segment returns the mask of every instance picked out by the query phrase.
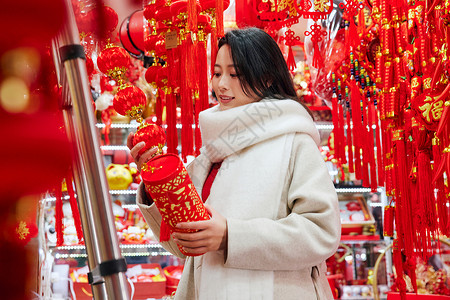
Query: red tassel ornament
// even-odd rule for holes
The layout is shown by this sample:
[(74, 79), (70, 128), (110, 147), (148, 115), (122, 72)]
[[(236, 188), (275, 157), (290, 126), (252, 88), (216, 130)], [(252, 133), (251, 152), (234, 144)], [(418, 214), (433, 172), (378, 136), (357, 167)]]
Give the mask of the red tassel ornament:
[(305, 36), (311, 36), (311, 41), (313, 44), (314, 54), (313, 52), (312, 66), (318, 69), (320, 69), (323, 65), (323, 60), (321, 52), (320, 54), (320, 50), (319, 46), (325, 36), (327, 36), (327, 31), (322, 29), (323, 28), (316, 22), (310, 26), (310, 31), (306, 31), (304, 32)]
[(55, 205), (55, 228), (57, 240), (56, 246), (62, 246), (64, 242), (63, 233), (63, 207), (62, 198), (61, 185), (58, 185), (55, 189), (55, 196), (56, 200)]
[(82, 243), (83, 239), (83, 233), (81, 224), (81, 220), (77, 201), (75, 197), (75, 192), (73, 186), (72, 179), (72, 175), (70, 172), (66, 178), (66, 182), (67, 190), (69, 195), (72, 214), (74, 220), (74, 224), (76, 229), (77, 236), (79, 243)]
[(395, 207), (391, 205), (387, 205), (384, 209), (383, 229), (383, 234), (384, 236), (393, 237), (394, 235), (394, 225), (395, 211)]

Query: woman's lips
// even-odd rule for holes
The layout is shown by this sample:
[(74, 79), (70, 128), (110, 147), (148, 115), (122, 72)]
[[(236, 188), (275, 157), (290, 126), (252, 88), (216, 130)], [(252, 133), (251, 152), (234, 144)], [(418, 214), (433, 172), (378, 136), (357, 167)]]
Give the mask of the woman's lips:
[(233, 100), (235, 98), (233, 97), (226, 96), (220, 95), (222, 96), (219, 96), (221, 102), (223, 103), (227, 103)]

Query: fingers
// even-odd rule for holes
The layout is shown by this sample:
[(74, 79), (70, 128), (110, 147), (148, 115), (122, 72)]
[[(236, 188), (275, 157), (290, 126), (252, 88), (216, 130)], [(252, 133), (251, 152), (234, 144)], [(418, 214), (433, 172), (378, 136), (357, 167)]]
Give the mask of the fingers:
[(207, 247), (199, 247), (195, 248), (185, 247), (184, 246), (182, 247), (185, 252), (190, 254), (192, 255), (196, 255), (203, 254), (209, 251), (209, 248)]
[(182, 241), (197, 241), (202, 240), (206, 238), (205, 234), (201, 231), (197, 231), (199, 232), (173, 232), (172, 236), (173, 236), (174, 239)]
[(201, 230), (206, 229), (208, 225), (208, 221), (197, 221), (195, 222), (183, 222), (177, 223), (176, 228), (186, 230), (184, 229), (191, 230)]
[(173, 239), (178, 245), (182, 247), (185, 252), (193, 254), (202, 254), (211, 250), (213, 250), (212, 248), (210, 239), (204, 237), (203, 232), (191, 233), (183, 233), (175, 232), (173, 235)]
[[(158, 149), (158, 147), (154, 147), (149, 150), (144, 152), (143, 154), (138, 157), (138, 162), (136, 162), (137, 165), (140, 172), (140, 168), (152, 158), (157, 153)], [(135, 146), (137, 147), (140, 143), (139, 143)], [(139, 148), (138, 151), (139, 154), (139, 150), (142, 148)], [(143, 141), (144, 145), (145, 147), (145, 143)]]
[(127, 138), (127, 147), (131, 150), (133, 148), (133, 144), (134, 132), (130, 132), (130, 133)]

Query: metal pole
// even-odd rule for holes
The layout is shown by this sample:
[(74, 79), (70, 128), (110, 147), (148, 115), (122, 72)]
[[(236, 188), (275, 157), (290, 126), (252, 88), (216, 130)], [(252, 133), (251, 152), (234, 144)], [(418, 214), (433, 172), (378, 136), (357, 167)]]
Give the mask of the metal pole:
[(121, 254), (117, 237), (108, 186), (105, 174), (105, 169), (99, 143), (99, 135), (95, 125), (96, 121), (92, 105), (90, 86), (85, 63), (84, 52), (80, 44), (79, 35), (72, 7), (71, 0), (65, 0), (67, 11), (66, 24), (53, 44), (53, 54), (58, 75), (63, 88), (62, 105), (66, 130), (69, 138), (74, 144), (74, 160), (73, 164), (74, 180), (77, 191), (77, 199), (80, 210), (90, 275), (90, 281), (94, 299), (117, 300), (129, 300), (128, 284), (125, 276), (126, 264)]

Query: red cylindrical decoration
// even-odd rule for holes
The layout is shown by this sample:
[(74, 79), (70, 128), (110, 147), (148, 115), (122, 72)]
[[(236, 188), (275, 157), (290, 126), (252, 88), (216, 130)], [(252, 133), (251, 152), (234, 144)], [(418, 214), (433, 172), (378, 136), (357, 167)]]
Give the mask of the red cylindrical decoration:
[(355, 172), (354, 162), (353, 145), (352, 139), (353, 140), (352, 136), (351, 121), (351, 117), (350, 106), (347, 110), (346, 114), (347, 134), (346, 140), (348, 149), (347, 148), (348, 158), (348, 164), (350, 174)]
[(374, 139), (375, 141), (374, 134), (374, 129), (372, 128), (373, 124), (373, 116), (376, 112), (375, 113), (375, 108), (373, 103), (369, 98), (368, 117), (368, 144), (370, 171), (370, 179), (371, 185), (370, 185), (372, 193), (377, 191), (377, 177), (376, 173), (377, 171), (377, 167), (375, 161), (375, 149), (374, 151), (375, 146)]
[[(361, 94), (359, 90), (359, 84), (352, 80), (350, 81), (351, 101), (352, 116), (353, 126), (353, 136), (357, 136), (362, 137), (363, 135), (361, 107)], [(355, 162), (354, 163), (355, 173), (355, 177), (357, 180), (362, 179), (362, 170), (361, 151), (362, 147), (360, 139), (354, 139), (355, 152), (354, 153)]]
[(368, 119), (367, 106), (368, 108), (367, 98), (363, 95), (361, 95), (362, 101), (361, 109), (362, 121), (362, 129), (361, 133), (362, 133), (361, 139), (362, 141), (361, 145), (362, 155), (362, 187), (370, 187), (369, 166), (369, 142), (368, 140), (370, 131), (368, 127)]
[(56, 200), (55, 207), (55, 228), (57, 240), (56, 246), (62, 246), (64, 242), (63, 233), (63, 208), (61, 186), (59, 183), (55, 189), (55, 196)]
[[(157, 156), (144, 165), (142, 169), (141, 175), (146, 187), (147, 192), (150, 194), (162, 217), (163, 221), (169, 228), (171, 232), (175, 231), (182, 232), (193, 232), (188, 230), (180, 230), (175, 227), (180, 222), (189, 222), (206, 220), (211, 219), (186, 170), (179, 156), (174, 154), (166, 154)], [(183, 254), (190, 256), (197, 256), (185, 252), (182, 247), (178, 247)]]
[(337, 149), (335, 149), (336, 153), (338, 153), (338, 157), (340, 157), (341, 161), (344, 165), (347, 161), (345, 150), (345, 145), (347, 141), (346, 136), (345, 138), (345, 133), (344, 126), (345, 128), (344, 114), (343, 105), (342, 105), (338, 103), (338, 117), (339, 117), (338, 121), (338, 125), (335, 138), (338, 139), (338, 143), (342, 146)]
[(378, 182), (378, 185), (382, 186), (385, 182), (384, 177), (384, 165), (385, 167), (383, 156), (383, 146), (381, 140), (380, 124), (379, 122), (378, 113), (379, 112), (375, 111), (375, 124), (376, 128), (375, 129), (376, 149), (377, 149), (376, 158)]
[(386, 205), (384, 209), (383, 231), (383, 236), (393, 237), (394, 235), (394, 223), (395, 211), (395, 207), (390, 205)]

